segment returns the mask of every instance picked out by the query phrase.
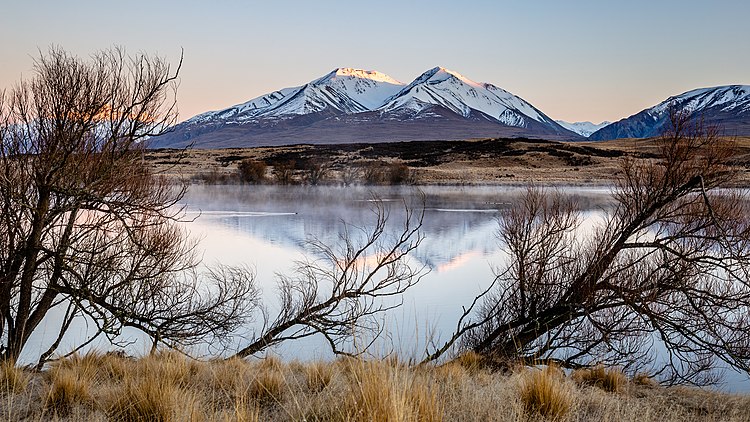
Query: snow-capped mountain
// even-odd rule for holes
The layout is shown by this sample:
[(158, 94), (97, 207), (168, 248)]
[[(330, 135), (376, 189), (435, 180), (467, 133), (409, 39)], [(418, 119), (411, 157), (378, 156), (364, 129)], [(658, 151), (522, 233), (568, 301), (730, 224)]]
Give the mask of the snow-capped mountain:
[(251, 100), (224, 110), (205, 113), (189, 119), (196, 122), (203, 122), (218, 119), (223, 120), (225, 124), (237, 123), (239, 124), (271, 118), (283, 118), (329, 111), (351, 114), (373, 110), (382, 105), (385, 100), (401, 90), (404, 84), (382, 73), (348, 68), (338, 68), (324, 76), (300, 87), (286, 88)]
[(676, 96), (672, 96), (655, 106), (644, 110), (634, 115), (611, 124), (591, 134), (589, 140), (603, 140), (623, 138), (641, 138), (659, 136), (669, 125), (669, 108), (688, 113), (693, 118), (700, 118), (704, 124), (711, 125), (717, 124), (724, 134), (733, 136), (738, 135), (746, 136), (750, 135), (750, 85), (729, 85), (718, 87), (695, 89)]
[(440, 106), (466, 118), (470, 117), (473, 113), (480, 112), (492, 119), (509, 126), (524, 127), (528, 125), (530, 119), (545, 124), (551, 124), (552, 120), (525, 101), (510, 93), (491, 84), (474, 82), (460, 74), (440, 67), (436, 67), (424, 73), (407, 86), (397, 95), (387, 101), (380, 109), (386, 113), (396, 111), (417, 115), (435, 106)]
[(604, 121), (598, 124), (595, 124), (589, 121), (581, 122), (568, 122), (561, 120), (556, 120), (556, 123), (560, 124), (563, 127), (580, 135), (585, 137), (589, 137), (593, 133), (602, 128), (610, 124), (612, 122)]
[(564, 128), (524, 100), (494, 85), (474, 82), (456, 72), (437, 67), (424, 73), (407, 86), (384, 73), (348, 68), (339, 68), (302, 86), (279, 90), (223, 110), (203, 113), (175, 126), (171, 132), (154, 139), (151, 147), (183, 147), (189, 145), (205, 148), (292, 144), (297, 143), (337, 143), (479, 138), (484, 137), (524, 137), (556, 139), (580, 139), (578, 135)]

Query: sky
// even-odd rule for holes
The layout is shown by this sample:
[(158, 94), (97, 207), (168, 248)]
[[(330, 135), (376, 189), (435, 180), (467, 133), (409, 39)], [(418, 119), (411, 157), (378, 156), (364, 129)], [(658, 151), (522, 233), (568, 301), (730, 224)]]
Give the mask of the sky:
[(33, 58), (53, 44), (82, 57), (114, 45), (123, 46), (127, 52), (157, 54), (176, 64), (184, 50), (178, 98), (181, 121), (208, 110), (222, 109), (281, 88), (301, 85), (342, 66), (381, 71), (407, 84), (429, 68), (441, 66), (458, 72), (475, 81), (492, 83), (524, 99), (554, 119), (570, 121), (616, 121), (654, 105), (669, 97), (695, 88), (731, 84), (750, 84), (750, 0), (551, 1), (537, 0), (454, 1), (328, 0), (309, 1), (151, 0), (106, 1), (81, 0), (0, 0), (0, 90), (33, 75)]

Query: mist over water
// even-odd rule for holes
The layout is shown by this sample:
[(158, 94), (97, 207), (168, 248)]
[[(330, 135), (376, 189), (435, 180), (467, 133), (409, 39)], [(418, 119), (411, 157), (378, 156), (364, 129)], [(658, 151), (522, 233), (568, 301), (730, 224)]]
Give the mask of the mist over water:
[[(412, 266), (425, 267), (430, 272), (403, 296), (403, 306), (388, 313), (384, 321), (384, 335), (375, 348), (376, 353), (397, 352), (405, 357), (422, 358), (428, 339), (438, 341), (450, 335), (464, 306), (492, 282), (495, 268), (502, 263), (503, 253), (495, 235), (499, 213), (514, 203), (526, 188), (513, 187), (344, 187), (227, 186), (192, 186), (185, 198), (187, 217), (196, 219), (186, 225), (192, 236), (199, 238), (205, 264), (247, 265), (255, 269), (266, 303), (276, 307), (275, 284), (277, 273), (290, 274), (295, 260), (315, 257), (307, 242), (313, 238), (333, 248), (341, 247), (344, 234), (355, 237), (371, 230), (375, 222), (374, 201), (381, 201), (389, 214), (386, 234), (395, 235), (402, 229), (407, 209), (418, 212), (424, 207), (425, 211), (422, 229), (423, 241), (410, 256)], [(599, 213), (610, 201), (609, 188), (572, 188), (559, 188), (579, 203), (586, 215)], [(331, 357), (323, 341), (306, 340), (284, 344), (276, 351), (284, 356), (303, 359)]]

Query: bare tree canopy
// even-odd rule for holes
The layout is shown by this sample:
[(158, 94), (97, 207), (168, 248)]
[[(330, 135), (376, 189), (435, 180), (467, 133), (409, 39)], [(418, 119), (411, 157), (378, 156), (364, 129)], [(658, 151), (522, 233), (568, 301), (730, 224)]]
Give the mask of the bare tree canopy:
[(581, 227), (582, 217), (575, 204), (537, 188), (530, 188), (524, 198), (500, 218), (498, 236), (510, 256), (489, 290), (465, 312), (452, 339), (427, 359), (435, 359), (456, 341), (465, 348), (496, 358), (537, 362), (553, 360), (570, 367), (602, 363), (621, 366), (631, 370), (649, 370), (664, 381), (702, 384), (714, 381), (716, 361), (743, 371), (750, 370), (750, 211), (744, 190), (719, 189), (733, 178), (727, 166), (732, 156), (732, 143), (717, 136), (717, 131), (677, 113), (672, 113), (672, 129), (658, 140), (662, 157), (650, 161), (625, 159), (622, 163), (619, 180), (613, 192), (614, 204), (593, 227)]
[(54, 47), (35, 60), (34, 75), (0, 96), (0, 330), (1, 334), (0, 358), (16, 360), (32, 334), (53, 307), (67, 307), (58, 338), (40, 360), (50, 357), (75, 316), (85, 316), (97, 325), (98, 333), (114, 339), (125, 326), (138, 328), (156, 340), (172, 344), (191, 343), (210, 336), (221, 336), (241, 323), (250, 284), (200, 284), (190, 271), (196, 263), (190, 244), (176, 223), (183, 213), (176, 204), (184, 195), (184, 187), (175, 187), (150, 172), (142, 160), (147, 138), (163, 133), (176, 119), (176, 80), (179, 68), (173, 69), (164, 60), (144, 55), (128, 57), (119, 48), (100, 52), (87, 60), (76, 57)]
[[(318, 239), (308, 242), (312, 253), (310, 258), (298, 262), (292, 275), (278, 274), (278, 288), (280, 299), (280, 310), (274, 318), (269, 317), (270, 312), (259, 304), (256, 311), (263, 315), (264, 325), (235, 356), (242, 357), (252, 355), (285, 341), (320, 335), (326, 340), (334, 354), (354, 355), (366, 351), (383, 329), (378, 319), (387, 311), (401, 305), (401, 295), (427, 273), (425, 267), (410, 265), (407, 255), (419, 246), (423, 238), (420, 233), (424, 215), (424, 197), (420, 211), (404, 203), (405, 215), (401, 225), (394, 233), (388, 230), (389, 210), (379, 198), (374, 201), (375, 225), (371, 228), (354, 227), (345, 223), (339, 246), (328, 245)], [(247, 277), (247, 271), (232, 269), (225, 271), (225, 279)], [(365, 344), (352, 344), (357, 335), (366, 338)]]

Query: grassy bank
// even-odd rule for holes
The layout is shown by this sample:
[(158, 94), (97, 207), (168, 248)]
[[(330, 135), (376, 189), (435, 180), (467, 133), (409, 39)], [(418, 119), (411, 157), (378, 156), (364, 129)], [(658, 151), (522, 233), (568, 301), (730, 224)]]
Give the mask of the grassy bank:
[(474, 358), (468, 357), (441, 366), (409, 367), (394, 360), (376, 361), (341, 359), (333, 362), (285, 363), (273, 358), (250, 362), (238, 360), (203, 362), (191, 360), (175, 353), (166, 353), (139, 359), (110, 355), (91, 354), (57, 363), (45, 371), (37, 372), (2, 366), (0, 420), (139, 421), (487, 421), (565, 420), (570, 421), (597, 420), (679, 421), (688, 420), (750, 420), (750, 397), (717, 393), (691, 388), (663, 388), (644, 376), (630, 380), (617, 371), (600, 368), (566, 375), (558, 369), (519, 368), (508, 375), (482, 369)]
[[(196, 183), (239, 183), (238, 170), (243, 160), (262, 165), (263, 169), (257, 175), (253, 183), (280, 184), (366, 185), (399, 184), (444, 185), (479, 185), (543, 183), (575, 185), (598, 185), (611, 183), (619, 173), (621, 159), (625, 157), (635, 160), (650, 160), (657, 156), (658, 151), (653, 140), (624, 140), (593, 142), (559, 142), (524, 139), (485, 139), (465, 141), (422, 141), (369, 144), (296, 145), (290, 146), (222, 149), (160, 150), (149, 150), (144, 159), (154, 171), (167, 177), (191, 180)], [(747, 186), (750, 182), (750, 138), (738, 138), (732, 163), (737, 170), (736, 181), (737, 186)]]

